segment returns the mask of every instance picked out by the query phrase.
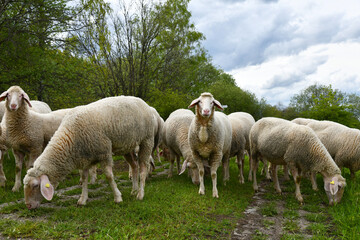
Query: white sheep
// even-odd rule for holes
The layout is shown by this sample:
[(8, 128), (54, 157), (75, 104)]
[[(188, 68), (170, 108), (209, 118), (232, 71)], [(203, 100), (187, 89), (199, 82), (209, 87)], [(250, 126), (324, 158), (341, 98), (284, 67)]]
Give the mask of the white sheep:
[[(165, 122), (163, 130), (162, 135), (163, 142), (165, 146), (163, 148), (164, 157), (170, 161), (170, 166), (168, 176), (171, 177), (173, 172), (173, 166), (175, 158), (177, 162), (177, 171), (179, 175), (184, 172), (187, 166), (191, 166), (190, 171), (189, 171), (194, 184), (199, 184), (199, 180), (196, 165), (192, 164), (193, 162), (192, 155), (188, 140), (188, 133), (190, 125), (195, 116), (195, 115), (192, 111), (185, 109), (178, 109), (171, 113)], [(182, 172), (180, 172), (180, 157), (184, 157), (184, 162)]]
[[(9, 145), (6, 141), (5, 133), (3, 136), (1, 132), (6, 132), (5, 125), (5, 121), (4, 123), (0, 125), (0, 187), (4, 187), (6, 182), (6, 178), (4, 173), (3, 170), (3, 162), (4, 156), (7, 151), (9, 147), (7, 146)], [(51, 108), (45, 102), (33, 100), (30, 103), (32, 107), (30, 109), (36, 112), (41, 113), (47, 113), (51, 112)], [(5, 103), (6, 102), (0, 102), (0, 120), (2, 120), (3, 116), (4, 115), (6, 110)], [(4, 131), (1, 130), (4, 129)]]
[(335, 122), (329, 121), (320, 121), (312, 119), (301, 118), (293, 119), (293, 122), (299, 124), (307, 126), (314, 130), (317, 135), (328, 151), (333, 158), (335, 162), (340, 168), (344, 167), (349, 168), (352, 178), (354, 178), (356, 173), (360, 168), (360, 145), (358, 144), (360, 137), (360, 130), (354, 128), (350, 128), (341, 124)]
[[(232, 130), (232, 142), (231, 146), (230, 157), (236, 156), (236, 162), (238, 166), (239, 172), (239, 182), (244, 184), (243, 168), (244, 170), (244, 161), (245, 151), (250, 152), (249, 135), (250, 130), (252, 126), (255, 122), (255, 119), (249, 114), (245, 112), (235, 112), (228, 115), (228, 118), (231, 124)], [(249, 179), (251, 175), (251, 169), (250, 167), (249, 173)], [(251, 160), (249, 155), (249, 162), (250, 166), (251, 166)]]
[(213, 189), (212, 196), (218, 198), (217, 181), (217, 170), (221, 163), (223, 163), (224, 183), (229, 179), (229, 160), (232, 134), (231, 125), (226, 115), (221, 112), (215, 112), (215, 107), (223, 110), (220, 102), (215, 99), (211, 93), (202, 93), (200, 97), (192, 101), (188, 108), (196, 107), (195, 110), (196, 114), (190, 125), (188, 136), (190, 147), (192, 151), (193, 159), (199, 170), (199, 177), (200, 183), (199, 194), (205, 194), (204, 179), (204, 166), (203, 161), (208, 160), (210, 167)]
[[(148, 173), (151, 173), (155, 168), (155, 164), (154, 160), (155, 156), (155, 152), (157, 152), (158, 160), (161, 163), (159, 151), (159, 145), (161, 144), (162, 140), (162, 134), (164, 123), (164, 121), (155, 108), (154, 108), (150, 106), (150, 108), (153, 114), (154, 128), (154, 145), (152, 153), (150, 159), (150, 165), (148, 165)], [(137, 159), (138, 152), (139, 150), (139, 146), (137, 146), (134, 151), (131, 155), (132, 159), (133, 159), (132, 164), (129, 163), (129, 178), (132, 179), (132, 168), (131, 166), (135, 164), (138, 164), (136, 159)]]
[[(323, 177), (325, 190), (329, 199), (329, 205), (340, 202), (347, 181), (341, 176), (341, 172), (320, 140), (312, 129), (308, 127), (299, 125), (283, 119), (270, 117), (261, 119), (254, 124), (250, 132), (250, 144), (253, 161), (253, 187), (256, 192), (258, 189), (256, 178), (256, 171), (259, 159), (264, 158), (275, 165), (272, 166), (287, 164), (292, 174), (296, 187), (295, 194), (297, 199), (301, 204), (303, 201), (300, 190), (300, 178), (301, 173), (309, 173), (313, 171), (321, 173)], [(272, 171), (273, 175), (274, 186), (277, 192), (281, 192), (280, 186), (277, 178), (276, 171)]]
[(52, 199), (56, 185), (75, 169), (83, 169), (83, 176), (82, 193), (78, 203), (80, 205), (85, 205), (88, 197), (87, 180), (86, 182), (89, 167), (99, 162), (104, 170), (106, 176), (114, 193), (114, 201), (118, 203), (122, 201), (121, 194), (114, 180), (112, 169), (113, 160), (111, 154), (123, 155), (127, 158), (134, 150), (136, 146), (140, 146), (138, 156), (140, 168), (140, 187), (138, 187), (138, 170), (136, 165), (133, 169), (133, 193), (137, 193), (137, 199), (141, 200), (144, 196), (145, 181), (147, 173), (146, 167), (150, 158), (154, 143), (154, 127), (153, 114), (149, 107), (144, 101), (139, 98), (127, 96), (113, 97), (105, 98), (93, 103), (78, 108), (70, 115), (66, 116), (44, 151), (34, 163), (34, 167), (28, 170), (24, 180), (24, 185), (25, 203), (29, 209), (35, 208), (40, 205), (42, 197), (48, 200)]
[[(64, 109), (55, 111), (48, 113), (39, 113), (31, 110), (32, 106), (31, 102), (27, 94), (18, 86), (13, 86), (0, 95), (0, 101), (6, 100), (5, 102), (6, 110), (1, 124), (4, 130), (3, 134), (6, 141), (6, 145), (12, 148), (15, 157), (16, 165), (16, 170), (15, 184), (12, 191), (18, 191), (21, 186), (21, 172), (23, 161), (26, 155), (28, 155), (28, 159), (26, 163), (27, 168), (31, 167), (36, 158), (40, 155), (49, 140), (57, 129), (65, 115), (71, 111), (71, 109)], [(39, 109), (44, 109), (40, 107)]]

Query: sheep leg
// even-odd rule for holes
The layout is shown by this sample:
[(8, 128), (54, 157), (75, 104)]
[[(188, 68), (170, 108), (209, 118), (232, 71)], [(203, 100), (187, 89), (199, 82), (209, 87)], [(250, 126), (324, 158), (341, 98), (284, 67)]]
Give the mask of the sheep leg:
[(284, 177), (285, 180), (290, 180), (289, 174), (289, 170), (287, 165), (286, 163), (283, 167)]
[(171, 149), (170, 151), (170, 157), (169, 155), (170, 164), (168, 176), (169, 178), (172, 177), (173, 171), (173, 167), (175, 159), (175, 155)]
[(16, 166), (15, 171), (15, 183), (13, 188), (12, 189), (13, 193), (14, 192), (20, 191), (19, 190), (22, 184), (21, 183), (21, 176), (22, 166), (24, 158), (25, 157), (23, 153), (19, 152), (20, 151), (13, 150), (13, 151), (15, 158), (15, 162)]
[(178, 155), (176, 155), (177, 169), (177, 171), (178, 175), (181, 171), (180, 160), (180, 156)]
[(42, 153), (42, 149), (36, 149), (36, 150), (31, 152), (29, 155), (29, 157), (28, 161), (25, 162), (26, 168), (27, 169), (32, 168), (35, 161), (41, 154)]
[(255, 158), (253, 155), (251, 163), (251, 168), (253, 180), (253, 188), (256, 193), (258, 191), (258, 187), (257, 183), (256, 174), (259, 162), (259, 161), (256, 156)]
[(281, 194), (281, 192), (282, 192), (279, 184), (277, 172), (278, 168), (278, 165), (272, 164), (271, 163), (271, 168), (272, 178), (274, 183), (274, 187), (277, 193)]
[(131, 195), (136, 195), (138, 191), (139, 171), (139, 169), (137, 161), (133, 153), (131, 153), (124, 155), (124, 156), (126, 160), (129, 165), (129, 177), (130, 175), (130, 171), (131, 169), (132, 181), (132, 188)]
[[(221, 156), (220, 154), (212, 156), (214, 157), (211, 160), (211, 172), (212, 184), (213, 188), (212, 190), (212, 194), (214, 198), (219, 198), (218, 194), (217, 185), (217, 170), (220, 164), (221, 160)], [(224, 166), (224, 177), (225, 179), (226, 170), (226, 166)], [(228, 162), (228, 157), (227, 159)], [(226, 162), (226, 160), (224, 161), (225, 162)], [(223, 164), (225, 165), (227, 164)], [(225, 184), (225, 181), (224, 182)]]
[(203, 162), (201, 158), (197, 153), (193, 151), (193, 159), (197, 166), (199, 175), (199, 193), (200, 195), (204, 195), (205, 194), (204, 179), (204, 175), (205, 171), (204, 170), (204, 166)]
[(90, 180), (90, 184), (95, 184), (95, 183), (97, 179), (97, 167), (98, 166), (94, 165), (89, 169)]
[(119, 203), (122, 202), (122, 197), (121, 192), (120, 192), (114, 179), (112, 168), (112, 164), (110, 165), (106, 165), (104, 168), (104, 172), (107, 179), (112, 190), (114, 194), (114, 201), (115, 203)]
[(318, 188), (316, 178), (316, 174), (315, 172), (311, 172), (310, 179), (312, 184), (312, 188), (314, 191), (318, 191)]
[(295, 184), (296, 190), (295, 188), (295, 193), (296, 199), (301, 203), (299, 204), (303, 204), (303, 198), (300, 191), (300, 184), (301, 178), (299, 174), (298, 175), (298, 170), (294, 167), (291, 168), (291, 173), (292, 173)]
[(227, 154), (228, 155), (224, 155), (222, 159), (223, 171), (223, 184), (226, 185), (226, 182), (229, 181), (230, 177), (229, 170), (229, 155)]
[(0, 150), (0, 187), (5, 187), (6, 178), (3, 170), (3, 165), (4, 151)]
[(88, 180), (89, 169), (87, 168), (82, 170), (81, 178), (82, 180), (82, 192), (80, 197), (77, 203), (77, 204), (82, 206), (85, 205), (88, 198)]
[(153, 138), (151, 138), (146, 141), (143, 142), (140, 146), (138, 157), (139, 161), (140, 169), (140, 183), (139, 190), (137, 196), (137, 200), (142, 200), (144, 196), (144, 191), (146, 178), (148, 173), (147, 172), (147, 167), (150, 163), (150, 158), (153, 147)]
[(245, 152), (241, 153), (243, 154), (238, 154), (237, 157), (237, 163), (239, 171), (239, 176), (238, 174), (239, 182), (239, 183), (244, 184), (244, 174), (243, 176), (244, 166)]
[(251, 182), (252, 180), (252, 163), (253, 161), (251, 155), (249, 155), (249, 168), (248, 181)]

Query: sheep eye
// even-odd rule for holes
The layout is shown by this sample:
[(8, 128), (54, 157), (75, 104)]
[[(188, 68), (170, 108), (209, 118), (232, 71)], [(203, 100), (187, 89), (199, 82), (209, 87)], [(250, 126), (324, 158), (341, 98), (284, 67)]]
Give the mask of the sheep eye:
[(38, 184), (33, 184), (32, 188), (34, 189), (38, 187), (40, 185)]

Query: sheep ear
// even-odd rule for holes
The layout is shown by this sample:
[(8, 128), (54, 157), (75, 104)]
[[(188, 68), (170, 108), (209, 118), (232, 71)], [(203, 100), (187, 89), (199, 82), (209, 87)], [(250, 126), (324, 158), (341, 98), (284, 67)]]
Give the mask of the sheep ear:
[(332, 181), (325, 181), (324, 187), (325, 191), (330, 191), (331, 194), (334, 195), (338, 192), (338, 188), (339, 184), (338, 179), (335, 177), (334, 177), (330, 180)]
[(221, 104), (220, 102), (215, 99), (213, 101), (215, 106), (221, 110), (225, 110), (224, 109)]
[(5, 92), (3, 92), (0, 96), (0, 101), (2, 101), (7, 97), (8, 93), (6, 90)]
[(196, 98), (198, 99), (193, 100), (189, 106), (188, 107), (188, 108), (192, 108), (199, 103), (200, 99), (201, 98)]
[(183, 163), (181, 170), (179, 174), (180, 175), (185, 172), (185, 171), (187, 167), (187, 161), (186, 159)]
[(49, 180), (47, 175), (42, 175), (40, 178), (40, 187), (41, 193), (45, 199), (49, 201), (52, 200), (54, 193), (54, 188), (51, 184)]
[(24, 92), (21, 93), (23, 94), (21, 94), (23, 98), (27, 103), (29, 106), (30, 107), (32, 107), (32, 105), (31, 105), (29, 96)]
[(334, 195), (338, 192), (338, 188), (339, 184), (338, 179), (335, 177), (333, 177), (332, 180), (329, 185), (330, 185), (330, 192), (333, 196)]

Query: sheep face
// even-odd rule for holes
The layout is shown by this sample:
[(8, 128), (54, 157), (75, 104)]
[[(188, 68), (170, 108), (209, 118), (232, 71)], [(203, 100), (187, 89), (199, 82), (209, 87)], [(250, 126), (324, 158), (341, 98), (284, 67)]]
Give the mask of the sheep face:
[(25, 101), (29, 106), (30, 107), (32, 107), (30, 101), (29, 97), (20, 87), (16, 86), (11, 86), (7, 91), (3, 92), (0, 96), (0, 101), (7, 100), (6, 107), (9, 111), (15, 111), (19, 109)]
[(197, 106), (197, 113), (195, 114), (199, 115), (198, 114), (205, 118), (209, 118), (213, 114), (215, 105), (219, 109), (223, 110), (221, 103), (214, 98), (211, 93), (202, 93), (200, 97), (192, 101), (192, 102), (189, 106), (189, 108), (193, 108), (191, 107)]
[(44, 198), (48, 200), (52, 199), (54, 193), (54, 189), (46, 175), (42, 175), (41, 177), (37, 177), (25, 176), (24, 181), (24, 193), (25, 203), (28, 209), (34, 209), (40, 206), (41, 202)]
[(324, 178), (324, 188), (329, 200), (329, 205), (334, 205), (340, 202), (344, 192), (344, 189), (346, 185), (346, 181), (341, 175), (337, 175), (331, 178)]

